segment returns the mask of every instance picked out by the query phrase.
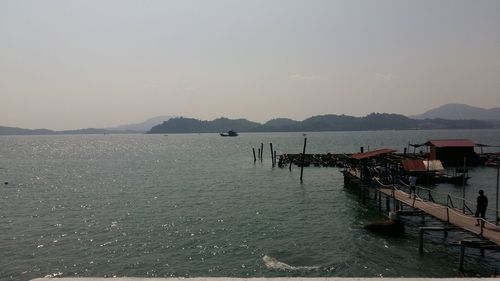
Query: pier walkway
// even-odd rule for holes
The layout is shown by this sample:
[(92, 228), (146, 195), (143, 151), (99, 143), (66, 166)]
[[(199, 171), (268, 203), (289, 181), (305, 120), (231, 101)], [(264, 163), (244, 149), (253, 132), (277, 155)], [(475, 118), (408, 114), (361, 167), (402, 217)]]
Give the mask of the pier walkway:
[(409, 194), (401, 190), (387, 187), (379, 187), (379, 191), (387, 196), (392, 197), (392, 196), (398, 201), (419, 210), (440, 220), (448, 223), (462, 229), (481, 236), (486, 239), (500, 246), (500, 227), (490, 222), (481, 219), (482, 223), (476, 225), (478, 220), (474, 216), (463, 214), (462, 210), (437, 203), (425, 200), (423, 198), (416, 196), (409, 197)]

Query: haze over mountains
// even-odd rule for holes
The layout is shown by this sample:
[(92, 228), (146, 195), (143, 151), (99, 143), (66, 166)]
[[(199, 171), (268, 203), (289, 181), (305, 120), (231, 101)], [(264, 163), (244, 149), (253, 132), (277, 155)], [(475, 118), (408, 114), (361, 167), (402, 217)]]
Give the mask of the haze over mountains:
[(439, 118), (453, 120), (471, 119), (480, 120), (496, 120), (500, 121), (500, 107), (488, 109), (481, 108), (463, 104), (450, 103), (430, 110), (418, 115), (410, 116), (410, 118), (419, 119), (423, 119), (430, 118), (428, 119)]
[(176, 116), (165, 115), (167, 116), (159, 116), (148, 119), (143, 122), (139, 123), (130, 124), (117, 126), (108, 128), (106, 128), (107, 130), (116, 131), (128, 131), (145, 132), (149, 130), (154, 126), (162, 123), (163, 122), (175, 117)]
[(87, 134), (113, 134), (136, 133), (144, 133), (151, 129), (154, 125), (160, 124), (164, 121), (168, 120), (175, 116), (158, 116), (146, 120), (143, 122), (112, 127), (106, 128), (90, 128), (58, 131), (46, 129), (27, 129), (14, 127), (10, 127), (0, 126), (0, 135), (64, 135)]
[(128, 133), (207, 133), (222, 132), (232, 129), (242, 132), (276, 132), (299, 131), (345, 131), (349, 130), (420, 129), (467, 129), (490, 128), (500, 128), (500, 108), (485, 109), (462, 104), (447, 104), (421, 114), (409, 117), (397, 114), (373, 113), (363, 117), (331, 114), (311, 117), (302, 121), (293, 120), (288, 118), (278, 118), (267, 121), (263, 124), (243, 119), (236, 119), (220, 118), (210, 121), (206, 121), (189, 118), (178, 118), (168, 115), (154, 117), (139, 123), (123, 125), (103, 129), (99, 128), (91, 128), (75, 130), (56, 131), (45, 129), (26, 129), (0, 126), (0, 135), (46, 135), (69, 134), (105, 134)]

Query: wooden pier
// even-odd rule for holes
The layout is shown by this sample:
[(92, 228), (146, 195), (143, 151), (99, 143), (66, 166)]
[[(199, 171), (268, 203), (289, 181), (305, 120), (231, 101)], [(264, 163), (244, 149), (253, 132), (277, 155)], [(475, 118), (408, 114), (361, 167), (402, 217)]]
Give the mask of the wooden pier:
[[(419, 228), (419, 253), (423, 254), (424, 233), (432, 231), (443, 231), (446, 238), (450, 230), (458, 230), (473, 234), (477, 239), (464, 239), (457, 241), (450, 242), (449, 245), (460, 247), (459, 265), (458, 270), (464, 271), (464, 264), (465, 248), (479, 249), (483, 256), (485, 250), (489, 250), (500, 251), (500, 226), (486, 220), (474, 217), (471, 213), (467, 214), (463, 211), (468, 208), (463, 200), (464, 208), (460, 209), (454, 206), (450, 195), (447, 195), (447, 202), (442, 204), (434, 201), (432, 194), (435, 191), (425, 188), (419, 188), (422, 193), (426, 193), (427, 196), (411, 195), (402, 189), (409, 187), (402, 183), (384, 184), (373, 178), (370, 185), (365, 183), (360, 171), (352, 170), (346, 168), (343, 172), (344, 176), (344, 186), (347, 188), (356, 188), (363, 203), (369, 198), (377, 202), (379, 212), (382, 212), (384, 205), (387, 212), (394, 212), (402, 216), (412, 216), (431, 217), (442, 223), (441, 227), (431, 226), (423, 226)], [(408, 210), (403, 210), (403, 206), (407, 206)], [(455, 199), (462, 200), (455, 197)]]
[[(454, 230), (475, 235), (472, 240), (463, 236), (458, 241), (448, 242), (449, 246), (460, 246), (459, 270), (463, 271), (465, 248), (472, 248), (479, 249), (484, 256), (485, 250), (500, 251), (500, 220), (498, 202), (499, 171), (497, 168), (497, 204), (495, 210), (495, 220), (496, 224), (480, 218), (476, 218), (466, 203), (465, 192), (461, 198), (447, 194), (443, 194), (434, 190), (423, 187), (416, 189), (426, 193), (422, 198), (418, 193), (411, 196), (404, 190), (411, 190), (406, 182), (430, 186), (444, 182), (464, 186), (469, 178), (467, 164), (478, 166), (500, 166), (500, 153), (487, 153), (475, 154), (473, 142), (464, 140), (438, 140), (430, 143), (442, 150), (431, 149), (431, 152), (409, 153), (409, 147), (404, 149), (402, 154), (393, 149), (386, 148), (365, 152), (363, 147), (359, 147), (361, 152), (352, 154), (343, 153), (311, 154), (305, 154), (305, 150), (298, 154), (283, 154), (279, 156), (278, 167), (283, 168), (288, 167), (290, 171), (293, 164), (302, 168), (307, 166), (324, 167), (335, 167), (342, 168), (344, 176), (344, 186), (348, 188), (352, 187), (356, 188), (362, 203), (371, 200), (377, 202), (379, 213), (385, 208), (388, 214), (393, 211), (400, 216), (422, 216), (423, 226), (419, 227), (419, 252), (423, 254), (423, 240), (425, 232), (442, 231), (447, 238), (448, 232)], [(456, 169), (452, 175), (446, 173), (441, 161), (437, 156), (437, 152), (447, 160), (451, 156), (462, 161), (464, 166)], [(383, 233), (389, 234), (389, 228), (383, 226), (402, 225), (401, 220), (395, 219), (390, 221), (372, 225), (371, 229)], [(439, 226), (425, 226), (425, 217), (431, 217), (433, 222), (438, 222)], [(467, 143), (466, 149), (456, 155), (456, 147), (466, 146), (462, 143)], [(453, 197), (457, 203), (461, 203), (460, 209), (453, 204)], [(441, 197), (441, 202), (436, 202), (433, 197)], [(446, 153), (449, 146), (454, 154)], [(276, 154), (274, 154), (273, 167), (275, 166)], [(476, 204), (472, 202), (466, 202), (471, 206)], [(408, 206), (408, 210), (403, 210), (404, 206)], [(412, 177), (417, 180), (411, 182)]]
[(494, 224), (485, 220), (477, 218), (471, 215), (463, 214), (462, 210), (437, 203), (428, 201), (418, 196), (413, 196), (410, 198), (408, 193), (398, 189), (383, 187), (379, 187), (378, 190), (387, 196), (392, 197), (399, 202), (406, 205), (419, 210), (441, 221), (477, 235), (479, 235), (483, 238), (495, 243), (495, 244), (500, 245), (500, 226)]
[(357, 173), (351, 170), (346, 170), (344, 173), (345, 184), (349, 186), (356, 186), (360, 188), (360, 193), (363, 197), (370, 196), (370, 188), (374, 194), (374, 199), (378, 197), (380, 202), (381, 195), (392, 200), (393, 204), (392, 211), (399, 211), (402, 204), (413, 208), (420, 211), (424, 214), (431, 216), (441, 221), (458, 228), (482, 237), (500, 246), (500, 226), (483, 219), (474, 217), (473, 215), (466, 214), (460, 209), (453, 206), (445, 205), (440, 203), (434, 202), (429, 189), (421, 188), (420, 189), (429, 191), (428, 200), (416, 195), (411, 195), (399, 188), (401, 184), (387, 185), (381, 183), (376, 180), (373, 182), (372, 187), (363, 184)]

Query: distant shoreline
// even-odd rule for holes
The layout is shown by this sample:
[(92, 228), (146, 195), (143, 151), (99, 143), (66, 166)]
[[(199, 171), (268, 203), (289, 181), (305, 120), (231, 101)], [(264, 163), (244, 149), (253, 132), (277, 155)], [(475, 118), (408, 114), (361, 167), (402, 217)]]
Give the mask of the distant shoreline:
[[(314, 133), (328, 133), (343, 132), (347, 133), (352, 132), (373, 132), (396, 131), (439, 131), (443, 130), (447, 131), (472, 130), (478, 130), (491, 131), (500, 130), (500, 128), (460, 128), (458, 129), (388, 129), (366, 130), (355, 130), (333, 131), (255, 131), (239, 132), (245, 134), (262, 134), (285, 133), (295, 133), (300, 134), (307, 133), (305, 134)], [(5, 136), (86, 136), (109, 135), (151, 135), (160, 136), (160, 133), (156, 134), (149, 133), (143, 132), (111, 132), (106, 134), (98, 133), (64, 133), (42, 134), (0, 134), (0, 137)], [(195, 134), (204, 135), (219, 135), (219, 132), (204, 132), (200, 133), (194, 132), (189, 132), (187, 133), (169, 133), (169, 135), (197, 135)]]
[(207, 121), (191, 118), (180, 117), (171, 119), (151, 128), (147, 133), (153, 134), (196, 133), (218, 133), (233, 130), (237, 132), (310, 132), (337, 131), (410, 130), (443, 129), (489, 129), (500, 128), (500, 121), (466, 120), (426, 119), (421, 120), (409, 118), (403, 115), (382, 113), (373, 113), (363, 117), (358, 117), (343, 115), (324, 115), (316, 116), (300, 121), (285, 118), (273, 119), (263, 124), (243, 119), (237, 119), (219, 118), (211, 121)]
[(470, 119), (456, 120), (451, 120), (439, 118), (429, 119), (413, 119), (399, 114), (373, 113), (363, 117), (357, 117), (345, 115), (333, 115), (335, 114), (313, 116), (302, 121), (298, 121), (287, 118), (276, 118), (262, 124), (244, 119), (229, 119), (223, 117), (209, 121), (183, 117), (171, 118), (146, 130), (124, 130), (93, 128), (60, 131), (45, 129), (28, 129), (13, 127), (0, 126), (0, 135), (65, 135), (132, 134), (160, 134), (219, 133), (231, 130), (241, 133), (253, 132), (257, 133), (276, 132), (330, 132), (363, 131), (404, 130), (435, 130), (444, 129), (448, 130), (461, 129), (500, 129), (500, 120), (490, 120), (492, 121)]

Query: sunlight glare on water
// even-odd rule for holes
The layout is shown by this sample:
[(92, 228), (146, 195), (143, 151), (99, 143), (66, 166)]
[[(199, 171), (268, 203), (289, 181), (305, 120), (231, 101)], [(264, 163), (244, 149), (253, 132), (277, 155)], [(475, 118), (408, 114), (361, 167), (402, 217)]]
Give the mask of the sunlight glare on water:
[[(415, 230), (400, 238), (381, 237), (367, 232), (362, 228), (364, 223), (381, 218), (374, 205), (362, 205), (355, 194), (343, 188), (343, 177), (337, 168), (306, 168), (303, 185), (299, 180), (299, 171), (271, 167), (269, 145), (271, 141), (278, 153), (297, 153), (302, 150), (303, 138), (301, 133), (241, 134), (236, 138), (222, 138), (215, 134), (161, 135), (12, 136), (0, 138), (0, 181), (9, 183), (0, 187), (0, 280), (23, 280), (47, 276), (174, 276), (178, 277), (217, 276), (247, 277), (252, 276), (414, 276), (457, 277), (457, 250), (438, 243), (430, 244), (424, 258), (419, 256)], [(356, 153), (360, 146), (374, 148), (391, 147), (401, 150), (409, 143), (441, 138), (470, 138), (478, 142), (498, 144), (500, 130), (476, 131), (404, 131), (308, 133), (307, 153)], [(493, 168), (477, 168), (471, 171), (472, 177), (466, 193), (473, 201), (478, 188), (484, 188), (493, 199), (496, 173)], [(486, 258), (483, 262), (471, 257), (467, 264), (479, 271), (493, 263)], [(264, 162), (253, 163), (252, 148), (258, 149), (264, 143)], [(444, 186), (446, 190), (454, 192), (454, 187)]]

